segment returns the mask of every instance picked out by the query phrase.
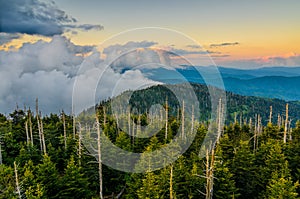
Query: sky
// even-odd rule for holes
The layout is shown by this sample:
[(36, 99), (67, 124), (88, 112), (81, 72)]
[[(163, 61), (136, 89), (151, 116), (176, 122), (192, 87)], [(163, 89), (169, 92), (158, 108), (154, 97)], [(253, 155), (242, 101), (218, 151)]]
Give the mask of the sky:
[[(192, 62), (197, 65), (214, 65), (238, 68), (254, 68), (274, 66), (300, 66), (300, 11), (300, 1), (294, 0), (281, 1), (277, 0), (269, 1), (254, 0), (250, 1), (226, 0), (214, 0), (210, 1), (194, 0), (181, 1), (177, 0), (152, 1), (138, 0), (112, 0), (108, 1), (100, 0), (25, 0), (21, 2), (17, 0), (0, 0), (0, 112), (9, 112), (17, 103), (21, 106), (25, 105), (33, 107), (33, 103), (38, 96), (42, 108), (46, 113), (63, 109), (71, 110), (74, 90), (78, 89), (77, 96), (86, 107), (93, 103), (84, 96), (95, 98), (92, 93), (98, 89), (99, 98), (104, 99), (128, 89), (133, 89), (160, 83), (149, 79), (140, 71), (139, 66), (149, 67), (149, 63), (156, 63), (155, 68), (159, 65), (178, 67), (183, 63)], [(103, 89), (93, 88), (100, 83)]]

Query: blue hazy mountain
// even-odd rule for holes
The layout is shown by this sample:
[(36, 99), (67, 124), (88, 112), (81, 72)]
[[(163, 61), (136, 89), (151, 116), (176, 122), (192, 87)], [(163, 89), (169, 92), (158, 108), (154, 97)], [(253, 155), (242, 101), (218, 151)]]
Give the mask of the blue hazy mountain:
[(199, 67), (183, 66), (182, 68), (174, 69), (174, 70), (162, 68), (148, 69), (143, 69), (143, 73), (150, 79), (171, 84), (187, 82), (206, 84), (208, 82), (215, 87), (214, 82), (218, 79), (218, 75), (223, 79), (225, 90), (239, 94), (249, 96), (257, 96), (282, 99), (290, 101), (296, 101), (300, 100), (300, 67), (269, 67), (254, 69), (246, 69), (248, 70), (241, 69), (218, 67), (219, 74), (217, 74), (213, 67)]

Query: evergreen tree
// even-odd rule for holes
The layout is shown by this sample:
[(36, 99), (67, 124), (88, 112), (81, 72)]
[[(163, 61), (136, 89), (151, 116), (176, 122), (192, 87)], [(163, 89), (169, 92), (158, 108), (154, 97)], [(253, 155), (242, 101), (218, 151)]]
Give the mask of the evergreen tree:
[(91, 196), (91, 192), (89, 191), (88, 184), (89, 184), (88, 179), (83, 175), (81, 167), (77, 166), (75, 163), (73, 156), (72, 155), (67, 166), (65, 170), (65, 173), (60, 180), (61, 187), (60, 188), (58, 194), (59, 198), (79, 198), (77, 199), (86, 198), (90, 198)]
[(300, 185), (299, 184), (298, 182), (294, 183), (292, 182), (291, 177), (286, 177), (285, 175), (281, 174), (281, 175), (277, 172), (273, 172), (272, 177), (267, 187), (266, 192), (264, 198), (269, 199), (298, 199), (298, 193), (296, 192), (296, 188)]
[(55, 163), (53, 163), (48, 155), (45, 155), (44, 154), (42, 163), (37, 166), (37, 173), (36, 175), (37, 183), (40, 183), (45, 191), (45, 196), (48, 198), (58, 198), (57, 193), (58, 193), (60, 189), (59, 178), (59, 174), (56, 168), (56, 167)]

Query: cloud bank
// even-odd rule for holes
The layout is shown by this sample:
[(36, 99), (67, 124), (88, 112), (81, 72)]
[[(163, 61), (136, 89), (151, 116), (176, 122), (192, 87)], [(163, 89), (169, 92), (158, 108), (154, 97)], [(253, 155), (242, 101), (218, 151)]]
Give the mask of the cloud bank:
[(22, 0), (21, 4), (19, 0), (12, 0), (6, 1), (1, 1), (0, 14), (0, 32), (11, 33), (19, 33), (33, 35), (39, 35), (48, 36), (59, 35), (70, 29), (91, 30), (100, 30), (104, 27), (100, 25), (82, 24), (77, 24), (77, 20), (73, 17), (69, 15), (62, 10), (57, 7), (53, 1), (31, 0)]
[[(9, 113), (16, 107), (16, 102), (21, 108), (24, 104), (28, 107), (34, 107), (35, 98), (39, 97), (40, 108), (44, 113), (57, 112), (63, 109), (71, 113), (72, 105), (72, 96), (74, 81), (81, 80), (80, 96), (86, 96), (86, 93), (95, 92), (90, 90), (90, 85), (97, 85), (98, 92), (96, 96), (99, 99), (106, 99), (129, 89), (135, 89), (144, 84), (151, 85), (160, 83), (148, 79), (138, 70), (133, 70), (127, 71), (122, 74), (112, 68), (107, 66), (106, 61), (100, 58), (100, 52), (93, 46), (79, 46), (74, 44), (65, 37), (56, 35), (50, 42), (40, 41), (32, 44), (28, 43), (24, 44), (20, 49), (12, 51), (0, 51), (0, 77), (1, 81), (0, 88), (0, 112)], [(79, 108), (87, 108), (93, 104), (86, 103)], [(80, 53), (86, 53), (87, 51), (91, 54), (87, 57), (83, 57)], [(102, 76), (100, 84), (97, 84), (101, 74)], [(143, 43), (137, 43), (137, 45), (143, 45)], [(109, 52), (106, 56), (110, 57)]]

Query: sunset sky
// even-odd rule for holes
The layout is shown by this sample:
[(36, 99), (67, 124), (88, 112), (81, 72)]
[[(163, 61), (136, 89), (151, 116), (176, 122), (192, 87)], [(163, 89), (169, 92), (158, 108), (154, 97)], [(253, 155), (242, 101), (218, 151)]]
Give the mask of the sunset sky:
[[(64, 109), (71, 112), (75, 83), (81, 80), (84, 82), (79, 87), (78, 98), (88, 96), (87, 92), (94, 92), (100, 76), (101, 80), (99, 98), (104, 99), (111, 97), (129, 89), (137, 89), (145, 85), (161, 84), (149, 78), (138, 66), (149, 63), (156, 63), (150, 67), (173, 66), (178, 67), (186, 60), (193, 61), (196, 66), (219, 66), (246, 69), (275, 66), (300, 66), (300, 0), (275, 0), (271, 1), (253, 0), (249, 1), (231, 0), (214, 0), (210, 1), (192, 0), (183, 1), (175, 0), (154, 0), (150, 1), (140, 0), (87, 0), (0, 0), (0, 112), (9, 112), (18, 104), (34, 107), (35, 98), (39, 97), (41, 109), (48, 112)], [(90, 107), (93, 103), (87, 102), (84, 107)], [(123, 56), (123, 54), (136, 49), (138, 50)]]
[[(298, 57), (300, 53), (300, 14), (299, 10), (300, 6), (300, 1), (295, 0), (283, 1), (276, 0), (272, 1), (264, 1), (256, 0), (250, 1), (224, 0), (204, 1), (189, 0), (187, 1), (172, 0), (158, 1), (147, 1), (133, 0), (127, 1), (115, 0), (107, 1), (91, 0), (87, 1), (77, 0), (54, 0), (57, 8), (75, 19), (82, 24), (96, 24), (105, 27), (101, 30), (95, 31), (76, 30), (60, 33), (71, 39), (75, 44), (86, 45), (97, 45), (116, 34), (133, 28), (152, 27), (157, 27), (173, 29), (189, 36), (208, 51), (216, 51), (224, 56), (214, 57), (214, 61), (219, 65), (238, 67), (251, 67), (251, 63), (255, 63), (253, 67), (268, 65), (289, 65), (293, 66), (300, 65)], [(6, 47), (10, 45), (20, 46), (20, 43), (26, 41), (34, 41), (42, 36), (37, 34), (34, 35), (26, 34), (6, 45)], [(285, 62), (276, 62), (277, 59), (283, 59), (288, 60)], [(178, 47), (185, 48), (186, 44), (177, 44)], [(43, 37), (43, 39), (50, 40), (49, 35), (47, 38)]]

